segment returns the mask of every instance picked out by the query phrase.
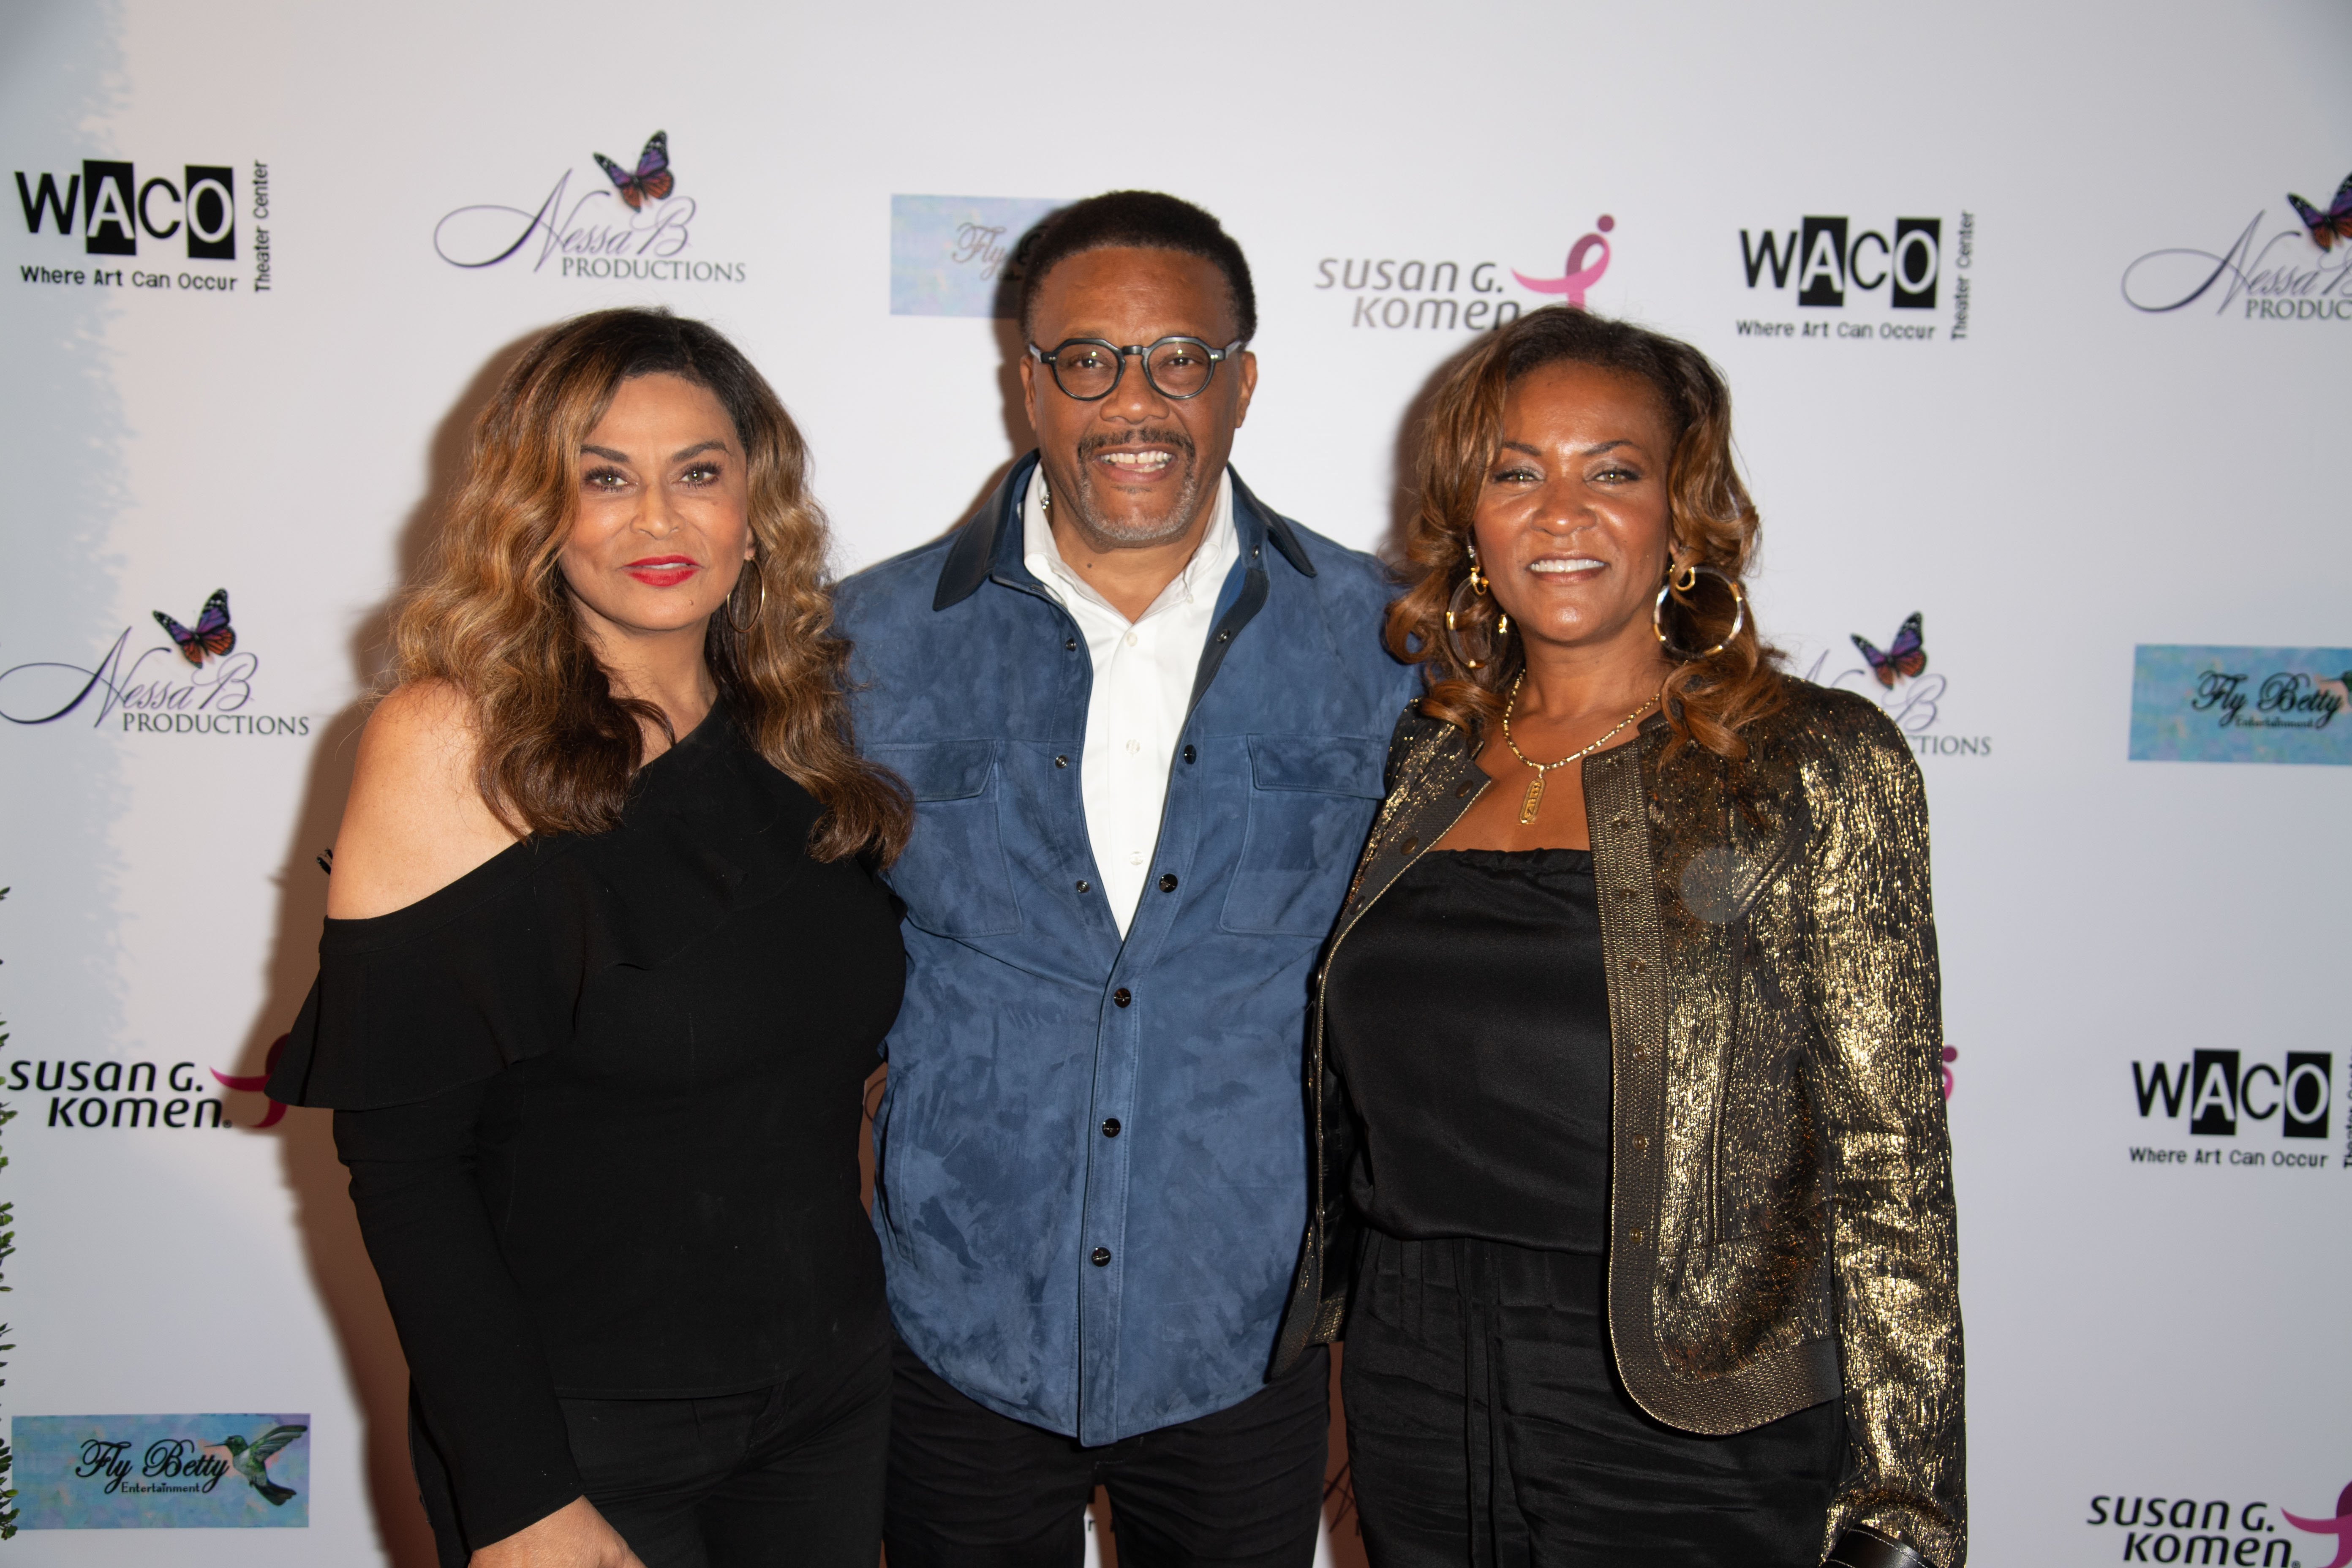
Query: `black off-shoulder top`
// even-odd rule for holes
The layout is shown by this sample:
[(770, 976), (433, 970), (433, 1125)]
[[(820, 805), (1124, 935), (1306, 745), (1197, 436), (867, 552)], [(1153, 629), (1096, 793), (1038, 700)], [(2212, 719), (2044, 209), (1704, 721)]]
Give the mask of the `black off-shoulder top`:
[(894, 900), (862, 864), (814, 861), (805, 847), (820, 805), (754, 752), (722, 710), (641, 771), (620, 827), (601, 836), (530, 838), (419, 902), (377, 919), (326, 921), (319, 976), (271, 1080), (270, 1094), (289, 1103), (331, 1107), (359, 1217), (410, 1363), (415, 1410), (451, 1473), (463, 1532), (478, 1549), (579, 1496), (558, 1398), (706, 1397), (853, 1366), (887, 1343), (878, 1250), (859, 1198), (860, 1091), (901, 999), (904, 963)]

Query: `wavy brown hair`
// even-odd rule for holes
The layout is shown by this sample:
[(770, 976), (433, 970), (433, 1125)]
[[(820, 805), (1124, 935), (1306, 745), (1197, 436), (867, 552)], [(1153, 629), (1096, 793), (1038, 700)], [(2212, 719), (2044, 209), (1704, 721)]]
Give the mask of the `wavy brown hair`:
[(749, 523), (755, 548), (730, 598), (708, 624), (704, 652), (723, 704), (756, 750), (824, 807), (811, 834), (811, 852), (823, 860), (864, 854), (886, 864), (906, 843), (912, 810), (903, 784), (855, 750), (845, 678), (851, 646), (832, 635), (825, 520), (808, 490), (808, 449), (778, 397), (740, 353), (712, 327), (660, 310), (613, 310), (581, 316), (548, 331), (511, 368), (474, 425), (467, 470), (446, 512), (433, 560), (395, 615), (392, 676), (397, 683), (444, 680), (468, 700), (478, 733), (478, 788), (490, 810), (518, 834), (601, 833), (617, 825), (645, 751), (642, 722), (670, 728), (658, 705), (616, 693), (585, 637), (558, 561), (574, 517), (583, 446), (624, 382), (650, 374), (674, 374), (709, 391), (729, 414), (747, 459)]
[[(1475, 507), (1501, 441), (1506, 396), (1512, 384), (1546, 365), (1573, 362), (1638, 377), (1655, 394), (1669, 427), (1670, 576), (1696, 564), (1741, 582), (1757, 549), (1759, 516), (1733, 466), (1728, 388), (1700, 351), (1662, 334), (1564, 305), (1538, 309), (1499, 327), (1460, 360), (1438, 388), (1425, 420), (1417, 461), (1418, 507), (1406, 538), (1407, 589), (1389, 608), (1384, 638), (1398, 658), (1423, 665), (1423, 712), (1482, 737), (1501, 717), (1508, 687), (1525, 665), (1517, 634), (1496, 643), (1493, 596), (1475, 595), (1456, 624), (1494, 654), (1473, 670), (1446, 630), (1446, 612), (1469, 572), (1468, 542)], [(1734, 763), (1747, 754), (1740, 731), (1782, 707), (1787, 699), (1777, 651), (1760, 644), (1751, 613), (1718, 654), (1684, 659), (1664, 683), (1662, 704), (1680, 747), (1693, 743)], [(1691, 589), (1674, 592), (1663, 621), (1674, 647), (1706, 650), (1725, 640), (1734, 620), (1734, 600), (1720, 582), (1701, 574)]]

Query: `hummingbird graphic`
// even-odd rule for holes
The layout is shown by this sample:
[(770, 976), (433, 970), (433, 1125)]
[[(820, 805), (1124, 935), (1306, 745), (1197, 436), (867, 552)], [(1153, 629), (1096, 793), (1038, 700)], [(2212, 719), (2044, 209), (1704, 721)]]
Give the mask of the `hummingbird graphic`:
[(275, 1426), (249, 1443), (242, 1436), (231, 1435), (223, 1438), (220, 1444), (230, 1455), (231, 1468), (273, 1506), (281, 1506), (297, 1495), (295, 1489), (272, 1482), (267, 1471), (268, 1461), (307, 1431), (307, 1426), (282, 1425)]

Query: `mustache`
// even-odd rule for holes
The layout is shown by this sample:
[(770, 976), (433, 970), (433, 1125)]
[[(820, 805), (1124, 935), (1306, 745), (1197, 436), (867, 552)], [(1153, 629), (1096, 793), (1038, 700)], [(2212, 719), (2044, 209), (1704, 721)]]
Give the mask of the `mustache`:
[(1192, 438), (1178, 426), (1160, 429), (1141, 429), (1116, 437), (1098, 433), (1081, 437), (1075, 454), (1081, 463), (1105, 450), (1136, 445), (1161, 445), (1179, 450), (1188, 458), (1197, 457), (1197, 448)]

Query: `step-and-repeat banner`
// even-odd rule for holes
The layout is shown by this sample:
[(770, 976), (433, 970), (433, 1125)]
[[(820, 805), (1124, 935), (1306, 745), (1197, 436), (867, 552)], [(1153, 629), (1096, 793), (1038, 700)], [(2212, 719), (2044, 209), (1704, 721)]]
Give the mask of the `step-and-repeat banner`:
[[(393, 596), (425, 549), (473, 412), (531, 333), (585, 308), (656, 301), (731, 332), (771, 376), (812, 441), (845, 572), (950, 528), (1027, 442), (998, 297), (1013, 243), (1056, 202), (1118, 185), (1167, 188), (1215, 211), (1248, 250), (1261, 299), (1261, 387), (1235, 459), (1259, 493), (1315, 528), (1369, 549), (1396, 542), (1412, 414), (1447, 355), (1520, 311), (1564, 300), (1687, 336), (1726, 368), (1767, 543), (1757, 607), (1799, 672), (1880, 700), (1916, 747), (1931, 798), (1962, 1226), (1976, 1559), (1984, 1563), (2194, 1563), (2338, 1568), (2351, 1559), (2352, 1043), (2344, 910), (2352, 877), (2352, 575), (2343, 475), (2352, 392), (2352, 13), (2334, 4), (1645, 5), (1606, 3), (952, 6), (229, 4), (13, 0), (0, 13), (0, 1076), (5, 1384), (21, 1532), (0, 1552), (69, 1563), (426, 1563), (404, 1443), (404, 1369), (319, 1113), (275, 1107), (257, 1089), (311, 976), (331, 844)], [(1353, 1519), (1334, 1489), (1330, 1552), (1353, 1556)]]

